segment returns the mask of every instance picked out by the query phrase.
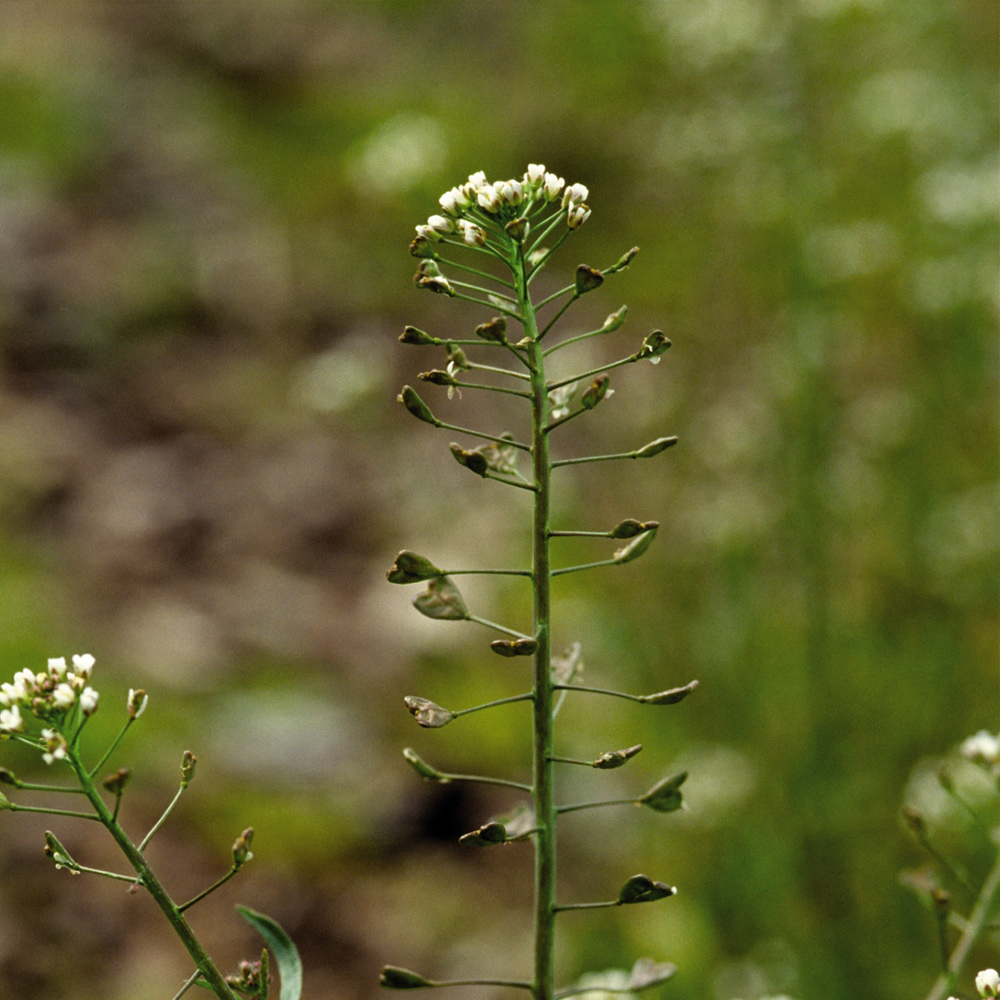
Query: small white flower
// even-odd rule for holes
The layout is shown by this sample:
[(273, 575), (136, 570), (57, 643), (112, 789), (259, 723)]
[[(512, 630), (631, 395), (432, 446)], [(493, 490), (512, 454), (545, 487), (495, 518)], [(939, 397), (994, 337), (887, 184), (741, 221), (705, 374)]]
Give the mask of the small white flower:
[(15, 704), (12, 708), (0, 710), (0, 732), (4, 732), (11, 733), (24, 731), (24, 722), (20, 714), (19, 706)]
[(452, 216), (459, 216), (463, 210), (471, 205), (471, 198), (460, 188), (456, 187), (443, 194), (439, 199), (439, 203), (446, 214)]
[(516, 206), (522, 203), (524, 196), (522, 185), (516, 180), (499, 181), (494, 186), (498, 196), (503, 202), (511, 206)]
[(67, 671), (67, 665), (65, 657), (60, 657), (56, 658), (49, 658), (47, 664), (49, 673), (56, 678), (60, 678), (64, 677)]
[(981, 730), (974, 735), (968, 738), (961, 744), (960, 753), (968, 759), (979, 763), (992, 764), (1000, 763), (1000, 737), (994, 735), (985, 730)]
[(427, 225), (436, 232), (442, 235), (447, 235), (454, 232), (454, 223), (450, 218), (436, 214), (429, 217), (427, 221)]
[(90, 654), (72, 655), (73, 671), (76, 675), (85, 679), (89, 679), (95, 664), (95, 657)]
[(442, 238), (441, 234), (439, 233), (429, 225), (417, 225), (415, 228), (418, 238), (423, 238), (433, 242), (439, 242)]
[(567, 214), (567, 224), (570, 229), (577, 229), (589, 218), (591, 211), (589, 207), (582, 203), (577, 204), (575, 203), (570, 205)]
[(82, 711), (85, 716), (91, 715), (96, 709), (98, 704), (99, 696), (98, 692), (88, 685), (80, 695), (80, 706)]
[(566, 188), (563, 195), (562, 206), (564, 208), (574, 204), (581, 204), (586, 201), (589, 194), (589, 190), (584, 184), (576, 183)]
[(546, 173), (544, 164), (529, 164), (526, 172), (524, 176), (525, 183), (534, 186), (541, 184), (545, 177)]
[(468, 185), (474, 189), (478, 189), (486, 183), (486, 175), (484, 171), (478, 171), (468, 176)]
[(483, 246), (486, 242), (486, 233), (482, 228), (475, 224), (466, 220), (458, 220), (457, 224), (461, 232), (464, 242), (471, 246)]
[(57, 709), (64, 710), (72, 707), (76, 700), (76, 691), (69, 683), (63, 682), (56, 686), (51, 696), (52, 705)]
[(501, 205), (499, 194), (494, 186), (484, 185), (478, 190), (477, 197), (477, 202), (481, 208), (492, 214), (499, 212)]
[(578, 382), (573, 382), (552, 390), (549, 394), (549, 398), (551, 407), (550, 412), (550, 416), (552, 420), (557, 420), (569, 414), (570, 410), (570, 401), (578, 386)]
[(68, 747), (65, 738), (55, 729), (50, 728), (43, 730), (41, 734), (45, 751), (43, 754), (43, 760), (48, 764), (52, 764), (55, 760), (65, 758), (67, 753)]
[(982, 998), (992, 998), (997, 997), (1000, 992), (1000, 975), (995, 969), (989, 968), (978, 973), (975, 979), (975, 985)]
[(23, 692), (22, 697), (27, 697), (27, 695), (34, 692), (38, 686), (39, 680), (31, 670), (25, 668), (15, 674), (13, 679), (14, 687)]
[(552, 202), (558, 197), (565, 184), (564, 179), (553, 173), (546, 173), (544, 177), (543, 192), (547, 201)]

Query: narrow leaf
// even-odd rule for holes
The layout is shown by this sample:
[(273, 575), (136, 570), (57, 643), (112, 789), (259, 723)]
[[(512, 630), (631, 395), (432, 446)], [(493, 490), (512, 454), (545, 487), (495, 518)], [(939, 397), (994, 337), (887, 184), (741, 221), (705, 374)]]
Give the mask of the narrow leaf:
[(245, 906), (236, 906), (237, 911), (264, 939), (273, 953), (279, 970), (281, 984), (280, 1000), (300, 1000), (302, 992), (302, 963), (298, 952), (290, 937), (276, 921)]

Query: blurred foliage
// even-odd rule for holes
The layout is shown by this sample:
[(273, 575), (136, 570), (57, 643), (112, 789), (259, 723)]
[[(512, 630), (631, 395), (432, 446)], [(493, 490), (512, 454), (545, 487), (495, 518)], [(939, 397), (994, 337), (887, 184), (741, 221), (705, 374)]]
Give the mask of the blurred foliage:
[[(156, 837), (157, 862), (193, 892), (222, 871), (235, 834), (256, 825), (254, 865), (194, 916), (226, 965), (257, 948), (230, 908), (238, 900), (277, 917), (302, 949), (308, 997), (374, 997), (379, 964), (390, 958), (439, 978), (528, 964), (529, 848), (460, 852), (454, 839), (511, 803), (503, 794), (422, 786), (398, 754), (408, 744), (439, 766), (494, 772), (528, 766), (523, 705), (461, 720), (440, 733), (417, 732), (401, 698), (414, 693), (456, 708), (521, 689), (515, 668), (491, 655), (474, 627), (424, 621), (383, 578), (396, 550), (410, 546), (442, 565), (499, 565), (524, 556), (524, 507), (457, 467), (441, 439), (394, 404), (399, 384), (442, 359), (395, 343), (404, 323), (459, 337), (487, 317), (413, 291), (407, 244), (442, 192), (475, 170), (510, 177), (536, 161), (590, 187), (593, 216), (558, 259), (552, 287), (581, 261), (604, 267), (633, 244), (643, 249), (633, 266), (567, 314), (568, 332), (629, 303), (624, 330), (578, 348), (573, 365), (628, 353), (657, 325), (675, 341), (660, 367), (615, 374), (616, 396), (559, 437), (566, 451), (620, 450), (674, 432), (682, 444), (650, 463), (566, 472), (558, 524), (607, 529), (623, 517), (658, 518), (664, 527), (641, 563), (559, 581), (556, 642), (583, 642), (588, 679), (647, 693), (699, 677), (701, 689), (677, 709), (607, 706), (581, 696), (564, 711), (567, 752), (590, 756), (640, 740), (646, 748), (627, 768), (586, 777), (627, 795), (683, 765), (689, 813), (566, 817), (561, 892), (568, 899), (607, 895), (637, 869), (680, 886), (677, 899), (620, 913), (566, 916), (561, 960), (566, 978), (649, 954), (681, 966), (662, 997), (752, 1000), (779, 991), (810, 1000), (889, 1000), (922, 995), (936, 976), (934, 923), (896, 881), (916, 855), (898, 820), (907, 776), (920, 759), (998, 722), (997, 391), (997, 5), (991, 0), (535, 0), (256, 0), (3, 0), (0, 39), (0, 638), (8, 673), (50, 655), (95, 652), (105, 734), (130, 685), (152, 692), (144, 733), (115, 756), (137, 767), (125, 810), (139, 837), (170, 797), (182, 748), (200, 755), (199, 777), (176, 820)], [(0, 846), (0, 994), (37, 1000), (163, 998), (187, 976), (182, 956), (143, 899), (54, 872), (41, 859), (41, 827), (5, 818)], [(493, 620), (523, 621), (530, 607), (518, 583), (462, 586), (467, 600)], [(500, 425), (471, 395), (450, 401), (433, 396), (438, 415)], [(59, 833), (74, 855), (102, 854), (90, 831)], [(595, 549), (569, 541), (566, 562)]]

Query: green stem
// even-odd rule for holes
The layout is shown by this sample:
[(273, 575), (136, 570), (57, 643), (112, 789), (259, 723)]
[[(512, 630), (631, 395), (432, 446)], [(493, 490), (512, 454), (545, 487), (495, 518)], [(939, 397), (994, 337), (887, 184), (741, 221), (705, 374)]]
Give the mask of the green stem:
[(530, 299), (523, 251), (519, 249), (515, 264), (518, 308), (524, 319), (524, 331), (529, 342), (528, 353), (532, 395), (532, 454), (534, 481), (532, 564), (534, 576), (533, 615), (533, 633), (538, 645), (534, 656), (533, 773), (533, 803), (537, 825), (535, 837), (535, 933), (534, 1000), (553, 1000), (555, 992), (554, 979), (556, 860), (556, 810), (554, 790), (553, 690), (551, 672), (551, 576), (549, 550), (550, 524), (550, 460), (546, 427), (549, 415), (549, 402), (535, 310)]
[(190, 956), (205, 982), (220, 1000), (238, 1000), (235, 995), (191, 928), (181, 912), (148, 864), (143, 855), (115, 820), (101, 797), (92, 777), (75, 754), (70, 754), (69, 759), (84, 791), (96, 812), (98, 820), (105, 826), (128, 860), (138, 877), (138, 881), (145, 887), (161, 910)]
[(451, 713), (453, 718), (457, 718), (471, 713), (504, 705), (528, 700), (532, 700), (534, 696), (533, 692), (529, 692), (518, 695), (510, 696), (485, 703), (468, 708), (454, 711)]
[(594, 808), (610, 806), (629, 805), (637, 804), (637, 800), (633, 799), (617, 799), (615, 800), (605, 800), (572, 804), (557, 807), (557, 811), (560, 815), (571, 812)]
[(959, 941), (952, 952), (948, 964), (947, 971), (940, 976), (927, 996), (926, 1000), (944, 1000), (962, 972), (972, 949), (990, 921), (1000, 889), (1000, 852), (981, 889), (971, 914)]

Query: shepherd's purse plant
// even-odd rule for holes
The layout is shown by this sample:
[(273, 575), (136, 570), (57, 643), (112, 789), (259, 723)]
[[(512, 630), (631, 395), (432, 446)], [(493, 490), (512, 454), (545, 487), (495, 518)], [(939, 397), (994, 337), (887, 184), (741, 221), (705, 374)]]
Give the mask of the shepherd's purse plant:
[[(642, 749), (639, 744), (597, 752), (584, 760), (568, 756), (557, 741), (556, 717), (567, 696), (624, 698), (661, 709), (683, 701), (698, 685), (695, 680), (647, 695), (582, 684), (580, 645), (554, 647), (553, 582), (559, 576), (607, 566), (622, 566), (643, 554), (654, 540), (659, 523), (630, 517), (612, 525), (581, 529), (553, 524), (553, 481), (579, 464), (653, 458), (674, 445), (677, 438), (665, 435), (626, 452), (591, 455), (566, 454), (558, 448), (559, 430), (578, 417), (586, 418), (611, 395), (609, 371), (645, 360), (656, 365), (671, 343), (660, 329), (647, 334), (633, 353), (565, 377), (548, 375), (549, 358), (581, 342), (617, 331), (627, 319), (624, 304), (589, 332), (556, 335), (556, 324), (571, 305), (629, 266), (639, 249), (633, 248), (604, 270), (580, 264), (570, 285), (538, 298), (532, 286), (557, 249), (589, 219), (588, 189), (580, 183), (569, 184), (540, 164), (529, 164), (523, 178), (490, 183), (481, 171), (440, 197), (441, 211), (419, 226), (409, 251), (420, 261), (415, 281), (419, 288), (484, 307), (492, 313), (467, 339), (442, 338), (408, 325), (400, 339), (403, 343), (445, 349), (445, 367), (424, 372), (418, 378), (448, 391), (501, 393), (522, 401), (530, 416), (530, 432), (521, 437), (507, 431), (467, 428), (441, 420), (412, 386), (404, 386), (398, 400), (420, 421), (480, 443), (449, 445), (457, 463), (480, 477), (532, 496), (530, 560), (514, 568), (441, 568), (430, 558), (404, 549), (387, 574), (390, 583), (426, 585), (413, 604), (429, 618), (477, 623), (501, 636), (489, 644), (494, 654), (531, 663), (529, 690), (485, 704), (451, 710), (422, 697), (408, 696), (404, 702), (420, 726), (434, 730), (470, 713), (521, 701), (532, 703), (532, 765), (530, 779), (450, 773), (430, 764), (408, 747), (403, 756), (425, 781), (441, 783), (465, 781), (513, 788), (525, 796), (519, 807), (462, 836), (460, 843), (475, 848), (529, 840), (534, 846), (534, 966), (504, 979), (433, 980), (422, 973), (392, 965), (382, 968), (381, 985), (398, 989), (480, 984), (523, 988), (537, 1000), (555, 1000), (597, 989), (625, 994), (669, 980), (677, 967), (658, 958), (641, 958), (628, 970), (609, 970), (556, 988), (554, 960), (557, 920), (569, 911), (656, 902), (674, 895), (677, 889), (656, 875), (636, 874), (600, 901), (572, 901), (557, 898), (557, 821), (566, 813), (594, 808), (638, 805), (665, 814), (681, 809), (685, 770), (669, 774), (650, 788), (625, 798), (565, 802), (560, 799), (557, 769), (576, 766), (606, 769), (622, 767)], [(527, 579), (532, 591), (531, 627), (519, 629), (491, 621), (470, 610), (453, 578), (466, 573), (499, 574)], [(565, 565), (558, 547), (570, 535), (612, 540), (618, 547), (586, 564)], [(467, 263), (469, 251), (478, 255), (480, 267)]]
[[(73, 655), (69, 664), (64, 657), (50, 658), (44, 671), (19, 670), (10, 682), (0, 683), (0, 741), (13, 740), (37, 750), (46, 764), (69, 776), (71, 784), (23, 780), (6, 767), (0, 767), (0, 784), (18, 793), (16, 802), (0, 791), (0, 812), (38, 814), (54, 818), (97, 822), (106, 829), (124, 856), (131, 872), (116, 872), (89, 867), (74, 858), (53, 831), (44, 832), (44, 851), (57, 868), (75, 875), (97, 875), (126, 884), (127, 892), (145, 891), (154, 900), (190, 957), (194, 971), (172, 996), (177, 1000), (195, 986), (205, 988), (221, 1000), (253, 997), (265, 1000), (269, 994), (269, 954), (265, 947), (259, 960), (241, 962), (236, 973), (224, 977), (186, 919), (188, 911), (235, 876), (251, 859), (252, 827), (243, 831), (233, 843), (230, 867), (217, 881), (184, 902), (176, 902), (148, 861), (146, 850), (195, 776), (197, 759), (190, 751), (183, 751), (179, 789), (159, 818), (137, 843), (118, 820), (132, 772), (126, 766), (101, 774), (124, 737), (145, 712), (149, 700), (145, 690), (130, 689), (125, 705), (124, 721), (117, 735), (92, 764), (85, 761), (84, 737), (87, 724), (100, 705), (100, 695), (90, 684), (96, 658), (89, 654)], [(296, 949), (285, 931), (270, 918), (240, 905), (238, 911), (272, 948), (281, 976), (281, 1000), (300, 1000), (302, 967)], [(20, 800), (38, 794), (82, 804), (71, 808), (35, 805)]]

